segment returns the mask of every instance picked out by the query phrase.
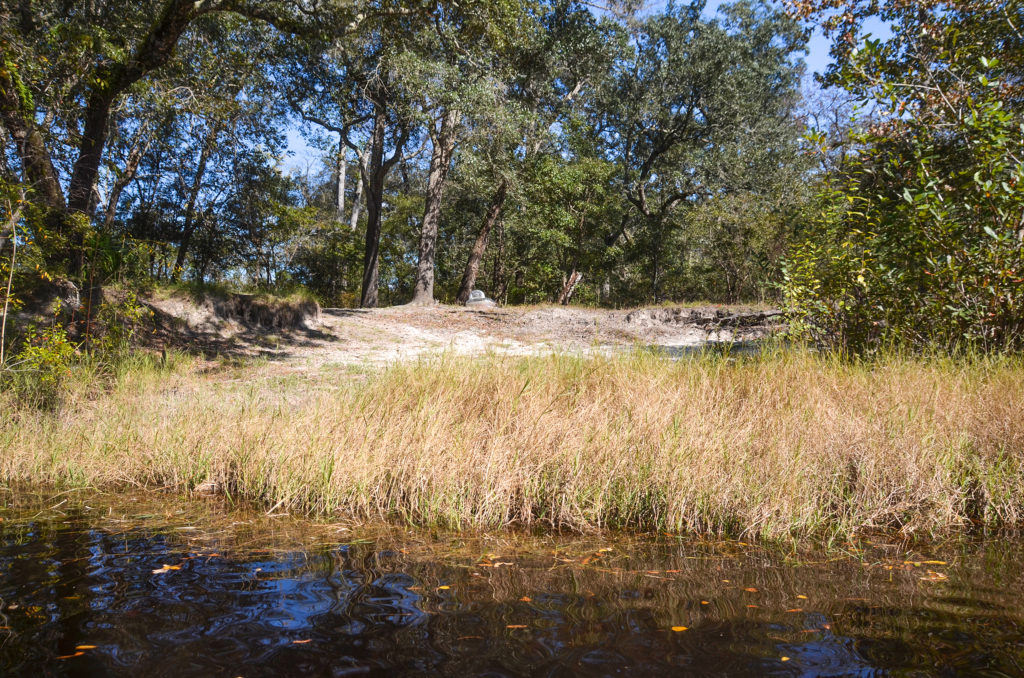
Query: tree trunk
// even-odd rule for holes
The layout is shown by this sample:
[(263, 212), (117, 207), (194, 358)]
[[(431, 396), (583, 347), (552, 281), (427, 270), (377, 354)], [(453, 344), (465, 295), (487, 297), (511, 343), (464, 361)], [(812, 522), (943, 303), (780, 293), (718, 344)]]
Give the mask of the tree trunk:
[(369, 148), (367, 147), (358, 155), (359, 172), (352, 207), (350, 223), (350, 230), (355, 231), (357, 227), (364, 195), (364, 172), (368, 158)]
[(465, 304), (476, 283), (479, 267), (486, 249), (490, 231), (498, 220), (507, 194), (508, 185), (507, 180), (502, 179), (493, 197), (489, 208), (470, 253), (457, 297), (458, 303)]
[(347, 176), (347, 147), (342, 139), (339, 143), (339, 147), (337, 159), (335, 206), (338, 221), (344, 219), (345, 201), (345, 191)]
[(77, 158), (73, 166), (68, 191), (68, 209), (73, 212), (78, 212), (91, 215), (93, 204), (93, 191), (99, 172), (100, 163), (107, 139), (110, 114), (114, 99), (109, 93), (90, 95), (85, 116), (84, 127)]
[(36, 195), (45, 206), (51, 209), (62, 211), (66, 209), (65, 200), (56, 171), (43, 137), (35, 123), (35, 110), (31, 108), (30, 102), (23, 101), (19, 94), (21, 82), (16, 79), (16, 74), (4, 69), (0, 69), (0, 119), (14, 143), (17, 155), (21, 161), (24, 182), (31, 186)]
[(130, 152), (123, 171), (113, 184), (104, 215), (103, 229), (108, 230), (114, 221), (120, 196), (123, 191), (134, 178), (141, 160), (149, 146), (149, 139), (144, 144), (141, 140), (135, 144)]
[(568, 305), (569, 302), (577, 286), (581, 281), (583, 276), (580, 272), (574, 269), (566, 281), (560, 294), (557, 302), (562, 305)]
[(421, 231), (416, 279), (411, 304), (420, 305), (429, 305), (434, 303), (434, 278), (436, 258), (436, 248), (442, 198), (456, 142), (458, 122), (460, 115), (457, 111), (447, 111), (442, 117), (440, 128), (436, 133), (431, 130), (433, 148), (431, 158), (424, 214)]
[(196, 227), (195, 212), (196, 205), (209, 159), (219, 131), (219, 125), (215, 125), (209, 132), (202, 148), (195, 175), (189, 193), (185, 215), (185, 221), (174, 267), (171, 273), (171, 282), (177, 281), (179, 274), (183, 269), (191, 239)]
[(504, 268), (505, 258), (506, 232), (504, 228), (504, 223), (500, 218), (495, 225), (497, 236), (497, 250), (494, 257), (494, 264), (492, 270), (492, 277), (491, 292), (495, 300), (504, 298), (508, 286)]
[(664, 222), (663, 218), (655, 218), (656, 224), (651, 227), (654, 232), (654, 245), (651, 252), (652, 272), (651, 286), (652, 302), (658, 305), (662, 300), (661, 289), (662, 267), (662, 259), (661, 255), (664, 241)]
[(379, 250), (381, 231), (382, 207), (384, 185), (387, 168), (384, 163), (384, 152), (386, 117), (386, 112), (382, 106), (378, 106), (374, 121), (373, 134), (370, 147), (369, 165), (366, 180), (367, 216), (367, 225), (365, 239), (363, 272), (361, 289), (360, 306), (366, 308), (374, 308), (378, 305)]

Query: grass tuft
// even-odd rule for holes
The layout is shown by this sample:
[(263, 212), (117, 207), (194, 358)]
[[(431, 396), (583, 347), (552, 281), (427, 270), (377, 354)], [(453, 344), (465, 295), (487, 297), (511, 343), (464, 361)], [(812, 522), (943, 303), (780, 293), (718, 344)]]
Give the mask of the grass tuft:
[(694, 531), (773, 538), (808, 535), (847, 536), (862, 529), (887, 528), (932, 532), (955, 526), (1021, 524), (1024, 511), (1024, 367), (1019, 360), (978, 358), (964, 361), (894, 357), (860, 365), (799, 350), (777, 351), (757, 356), (704, 355), (676, 361), (642, 352), (613, 357), (441, 358), (400, 365), (356, 378), (341, 373), (311, 378), (217, 380), (194, 373), (141, 370), (120, 376), (111, 390), (50, 413), (23, 408), (0, 395), (0, 481), (112, 488), (119, 486), (170, 487), (185, 491), (210, 479), (234, 495), (292, 511), (335, 512), (452, 527), (523, 525), (573, 531), (609, 527), (649, 530)]

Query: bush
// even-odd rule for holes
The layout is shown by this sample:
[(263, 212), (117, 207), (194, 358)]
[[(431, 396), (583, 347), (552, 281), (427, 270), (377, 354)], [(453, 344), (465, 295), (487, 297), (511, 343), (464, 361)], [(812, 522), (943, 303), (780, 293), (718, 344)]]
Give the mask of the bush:
[(795, 334), (857, 354), (870, 353), (887, 344), (916, 349), (1015, 351), (1024, 350), (1024, 191), (1024, 122), (1018, 97), (1008, 95), (1015, 76), (994, 59), (977, 54), (986, 37), (992, 50), (999, 41), (998, 23), (984, 24), (987, 32), (967, 41), (956, 21), (945, 19), (921, 33), (908, 28), (908, 36), (923, 35), (929, 49), (909, 49), (906, 35), (898, 34), (894, 45), (871, 41), (853, 56), (839, 82), (855, 93), (872, 98), (882, 111), (881, 118), (856, 138), (862, 150), (842, 176), (829, 177), (820, 196), (822, 207), (818, 220), (791, 254), (785, 268), (784, 291)]
[(0, 372), (0, 382), (6, 387), (11, 388), (23, 403), (48, 409), (54, 407), (59, 401), (60, 388), (63, 380), (71, 374), (71, 367), (79, 350), (68, 338), (64, 327), (57, 322), (42, 330), (34, 326), (28, 328), (22, 349)]

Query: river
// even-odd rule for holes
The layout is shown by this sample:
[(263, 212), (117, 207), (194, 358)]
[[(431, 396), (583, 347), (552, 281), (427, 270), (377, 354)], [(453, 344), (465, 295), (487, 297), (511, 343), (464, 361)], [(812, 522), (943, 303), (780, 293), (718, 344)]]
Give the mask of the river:
[(233, 506), (223, 499), (188, 502), (157, 494), (113, 495), (22, 491), (3, 495), (0, 528), (0, 676), (397, 676), (627, 676), (694, 675), (727, 676), (1024, 675), (1023, 539), (1005, 535), (964, 535), (942, 541), (875, 537), (808, 548), (666, 535), (585, 535), (471, 534), (346, 522), (315, 522)]

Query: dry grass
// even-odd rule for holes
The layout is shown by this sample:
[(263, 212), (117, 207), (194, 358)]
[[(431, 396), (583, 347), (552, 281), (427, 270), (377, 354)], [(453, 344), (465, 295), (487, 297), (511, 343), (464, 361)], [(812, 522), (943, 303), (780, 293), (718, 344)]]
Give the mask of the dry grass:
[(1024, 366), (1014, 360), (954, 362), (895, 359), (859, 366), (796, 351), (736, 360), (711, 355), (677, 362), (641, 353), (613, 358), (554, 357), (461, 359), (445, 358), (398, 366), (360, 378), (340, 373), (311, 379), (213, 381), (198, 375), (139, 372), (124, 378), (111, 392), (49, 414), (8, 405), (0, 416), (0, 481), (83, 486), (167, 486), (187, 490), (208, 479), (220, 480), (233, 494), (287, 509), (397, 518), (418, 524), (501, 526), (515, 523), (583, 530), (604, 526), (721, 532), (772, 537), (813, 534), (847, 535), (862, 528), (887, 527), (929, 531), (976, 522), (1018, 525), (1024, 517)]

